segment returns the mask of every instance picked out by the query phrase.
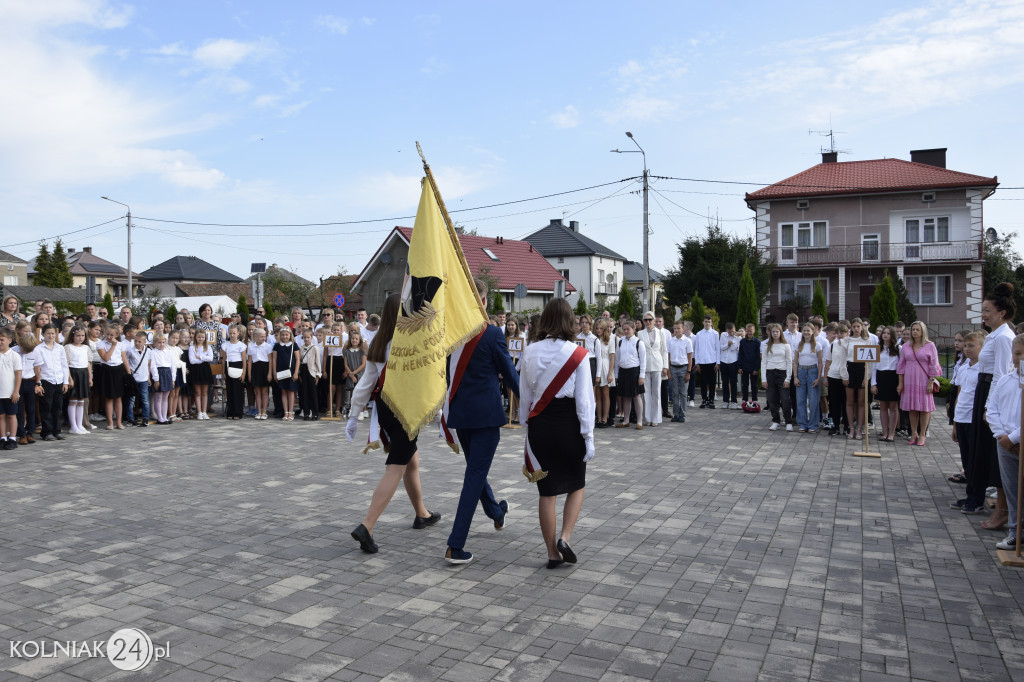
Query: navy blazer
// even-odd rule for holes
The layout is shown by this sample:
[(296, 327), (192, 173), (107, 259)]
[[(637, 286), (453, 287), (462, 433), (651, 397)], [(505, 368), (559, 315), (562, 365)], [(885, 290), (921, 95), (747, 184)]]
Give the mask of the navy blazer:
[(518, 376), (508, 350), (502, 328), (488, 324), (473, 352), (451, 404), (446, 422), (449, 428), (475, 428), (498, 427), (508, 424), (508, 416), (504, 411), (499, 382), (499, 373), (506, 384), (518, 397), (519, 391)]

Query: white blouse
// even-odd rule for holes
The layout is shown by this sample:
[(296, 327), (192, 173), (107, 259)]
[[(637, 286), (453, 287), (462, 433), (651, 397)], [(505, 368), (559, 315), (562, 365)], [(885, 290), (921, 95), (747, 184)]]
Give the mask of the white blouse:
[(245, 344), (240, 342), (230, 343), (232, 342), (226, 342), (222, 347), (222, 352), (225, 353), (227, 362), (242, 362), (247, 349)]
[(69, 344), (64, 347), (67, 355), (69, 368), (83, 369), (88, 367), (90, 363), (89, 357), (90, 353), (89, 347), (85, 345), (77, 346)]
[(248, 344), (248, 348), (247, 351), (253, 363), (260, 362), (269, 362), (270, 353), (273, 351), (273, 344), (266, 342), (261, 344), (253, 343)]
[(1012, 343), (1014, 336), (1013, 330), (1008, 324), (1004, 324), (987, 336), (978, 357), (979, 373), (986, 374), (992, 374), (993, 385), (1004, 375), (1013, 369), (1012, 357)]
[[(561, 349), (567, 341), (556, 339), (545, 339), (529, 345), (523, 355), (521, 366), (519, 419), (521, 424), (526, 424), (531, 409), (535, 401), (539, 399), (548, 386), (539, 385), (545, 373), (552, 364), (559, 361)], [(555, 394), (555, 398), (575, 397), (577, 418), (580, 424), (580, 432), (586, 440), (592, 440), (595, 420), (595, 404), (589, 362), (585, 361), (580, 363)]]

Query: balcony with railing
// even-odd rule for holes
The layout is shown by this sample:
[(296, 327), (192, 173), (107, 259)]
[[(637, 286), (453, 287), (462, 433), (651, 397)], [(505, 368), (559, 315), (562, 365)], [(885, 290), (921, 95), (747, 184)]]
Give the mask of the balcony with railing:
[(595, 282), (594, 287), (594, 291), (595, 295), (616, 295), (619, 293), (620, 285), (614, 282)]
[(875, 265), (895, 265), (915, 263), (976, 262), (984, 260), (983, 244), (980, 240), (947, 242), (897, 243), (883, 243), (873, 240), (859, 244), (847, 245), (833, 245), (822, 247), (776, 247), (769, 250), (779, 267), (797, 267)]

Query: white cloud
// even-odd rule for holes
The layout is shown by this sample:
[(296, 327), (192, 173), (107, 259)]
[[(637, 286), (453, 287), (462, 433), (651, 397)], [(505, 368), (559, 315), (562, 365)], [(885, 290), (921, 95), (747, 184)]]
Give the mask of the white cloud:
[(193, 51), (192, 55), (193, 59), (200, 67), (218, 70), (229, 70), (257, 52), (260, 46), (256, 43), (245, 43), (230, 39), (223, 38), (208, 41)]
[(27, 2), (23, 0), (0, 0), (0, 14), (3, 18), (3, 26), (9, 30), (32, 31), (43, 28), (81, 23), (98, 28), (105, 29), (121, 28), (128, 24), (133, 13), (133, 8), (129, 5), (114, 7), (104, 0), (48, 0), (44, 2)]
[(682, 58), (669, 54), (656, 54), (646, 61), (629, 60), (616, 70), (614, 81), (617, 90), (620, 94), (613, 103), (612, 108), (603, 114), (609, 123), (654, 122), (666, 120), (676, 116), (682, 108), (683, 79), (690, 72)]
[(330, 15), (319, 15), (315, 21), (316, 25), (338, 35), (347, 35), (349, 28), (349, 21), (341, 17)]
[(282, 109), (279, 115), (282, 117), (289, 117), (297, 114), (311, 104), (313, 100), (306, 100), (301, 102), (295, 103), (287, 106)]
[(27, 188), (44, 185), (61, 188), (119, 181), (141, 175), (152, 175), (178, 186), (209, 188), (220, 185), (226, 178), (221, 171), (209, 168), (193, 154), (180, 149), (162, 149), (161, 141), (184, 132), (211, 126), (216, 120), (183, 121), (171, 109), (165, 92), (149, 100), (110, 78), (93, 63), (103, 52), (89, 45), (53, 40), (48, 31), (75, 21), (101, 27), (118, 26), (124, 14), (113, 14), (99, 3), (34, 3), (67, 9), (65, 13), (22, 15), (19, 24), (4, 20), (6, 36), (0, 43), (0, 62), (10, 66), (0, 71), (0, 89), (5, 93), (4, 106), (0, 108), (0, 183)]
[(263, 94), (257, 97), (253, 100), (252, 105), (257, 108), (267, 108), (276, 105), (282, 98), (278, 95)]
[[(400, 175), (389, 172), (367, 176), (354, 189), (347, 192), (351, 203), (371, 210), (410, 211), (415, 212), (420, 197), (422, 173), (411, 175)], [(449, 167), (431, 168), (439, 188), (449, 209), (463, 197), (493, 184), (491, 173), (485, 170), (470, 171)]]
[(575, 107), (571, 105), (567, 105), (563, 110), (553, 113), (548, 117), (555, 127), (560, 129), (575, 128), (579, 123), (579, 113)]
[(177, 42), (172, 44), (164, 45), (154, 50), (150, 50), (149, 53), (154, 54), (173, 57), (178, 56), (185, 56), (190, 53), (184, 48), (181, 42)]

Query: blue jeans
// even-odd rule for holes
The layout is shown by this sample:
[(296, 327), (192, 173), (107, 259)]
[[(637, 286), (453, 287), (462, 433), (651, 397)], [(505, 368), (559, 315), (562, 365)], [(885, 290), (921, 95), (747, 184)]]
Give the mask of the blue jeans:
[[(140, 399), (142, 407), (142, 419), (148, 423), (150, 416), (149, 386), (148, 381), (136, 381), (137, 394)], [(127, 414), (129, 415), (129, 419), (132, 419), (134, 415), (135, 396), (132, 396), (128, 402)]]
[(672, 421), (681, 422), (685, 421), (685, 415), (687, 404), (688, 374), (686, 366), (678, 367), (670, 366), (671, 380), (671, 386), (673, 390), (672, 413)]
[(820, 396), (821, 384), (814, 386), (814, 382), (818, 380), (820, 372), (818, 368), (814, 366), (809, 368), (799, 367), (797, 374), (800, 384), (797, 388), (797, 402), (795, 412), (798, 429), (817, 429), (820, 418)]
[(487, 481), (487, 477), (500, 437), (500, 426), (475, 429), (456, 429), (456, 434), (466, 460), (466, 467), (463, 485), (455, 518), (448, 541), (448, 546), (455, 549), (464, 549), (478, 500), (486, 516), (491, 519), (501, 518), (502, 512)]

